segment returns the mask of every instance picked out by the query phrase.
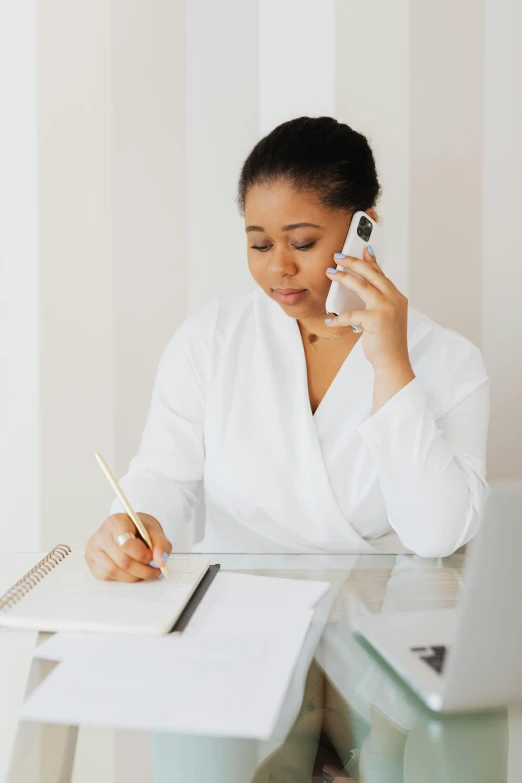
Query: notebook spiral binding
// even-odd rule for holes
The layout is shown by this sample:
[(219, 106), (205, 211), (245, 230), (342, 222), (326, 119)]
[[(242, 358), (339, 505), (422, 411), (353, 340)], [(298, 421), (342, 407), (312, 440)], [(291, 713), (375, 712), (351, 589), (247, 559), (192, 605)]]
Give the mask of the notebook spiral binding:
[(61, 544), (55, 547), (40, 561), (8, 590), (4, 595), (0, 596), (0, 611), (7, 611), (12, 608), (28, 593), (72, 551), (68, 545)]

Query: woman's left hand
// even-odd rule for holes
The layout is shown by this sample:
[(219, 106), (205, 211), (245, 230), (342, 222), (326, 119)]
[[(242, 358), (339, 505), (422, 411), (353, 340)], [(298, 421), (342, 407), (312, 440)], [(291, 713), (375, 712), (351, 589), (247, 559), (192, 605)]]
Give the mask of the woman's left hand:
[(407, 330), (408, 300), (384, 274), (375, 257), (365, 247), (363, 260), (348, 256), (341, 259), (333, 259), (336, 263), (356, 273), (361, 279), (345, 271), (325, 272), (330, 279), (357, 293), (366, 305), (366, 309), (356, 310), (333, 317), (328, 326), (333, 328), (351, 325), (361, 326), (364, 331), (361, 338), (365, 355), (376, 372), (383, 373), (396, 370), (401, 367), (411, 367), (408, 351)]

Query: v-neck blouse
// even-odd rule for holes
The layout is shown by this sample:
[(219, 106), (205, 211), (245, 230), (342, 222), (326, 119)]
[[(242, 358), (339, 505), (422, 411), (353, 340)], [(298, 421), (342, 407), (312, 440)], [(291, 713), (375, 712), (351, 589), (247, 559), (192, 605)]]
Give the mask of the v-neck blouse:
[[(160, 361), (140, 447), (121, 483), (133, 507), (156, 517), (173, 543), (194, 514), (202, 541), (193, 547), (196, 551), (231, 552), (413, 552), (428, 557), (446, 556), (471, 538), (477, 530), (487, 490), (485, 460), (489, 407), (489, 381), (480, 351), (465, 337), (439, 325), (410, 306), (408, 313), (408, 347), (415, 378), (372, 415), (373, 368), (364, 355), (362, 336), (350, 351), (314, 414), (310, 405), (304, 349), (297, 321), (288, 315), (260, 289), (244, 296), (217, 298), (183, 321), (168, 344)], [(114, 501), (110, 512), (123, 511), (118, 501)]]
[[(354, 351), (357, 345), (361, 342), (362, 335), (353, 345), (350, 351), (346, 356), (322, 398), (316, 408), (311, 414), (315, 417), (320, 409), (324, 401), (328, 396), (329, 391), (337, 377), (344, 371), (345, 365), (349, 364), (349, 357)], [(305, 369), (305, 373), (307, 388), (308, 390), (308, 371), (305, 352), (303, 347), (303, 357)], [(310, 406), (311, 408), (311, 401)]]

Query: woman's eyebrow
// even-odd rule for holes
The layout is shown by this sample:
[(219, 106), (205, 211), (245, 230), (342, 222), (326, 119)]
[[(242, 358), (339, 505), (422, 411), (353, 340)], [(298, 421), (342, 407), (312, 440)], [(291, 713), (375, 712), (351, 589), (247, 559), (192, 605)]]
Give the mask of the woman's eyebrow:
[[(293, 230), (298, 228), (307, 227), (322, 228), (322, 226), (306, 222), (302, 222), (300, 223), (292, 224), (282, 227), (282, 230), (285, 231)], [(247, 227), (246, 228), (246, 232), (255, 231), (263, 232), (264, 230), (261, 226), (252, 225)]]

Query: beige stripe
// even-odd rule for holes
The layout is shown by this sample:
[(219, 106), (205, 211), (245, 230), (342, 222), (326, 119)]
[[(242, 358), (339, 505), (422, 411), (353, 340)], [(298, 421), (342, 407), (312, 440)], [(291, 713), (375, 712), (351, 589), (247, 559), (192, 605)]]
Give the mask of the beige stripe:
[(412, 304), (443, 325), (461, 332), (480, 346), (481, 335), (481, 226), (482, 98), (483, 20), (480, 5), (473, 0), (431, 2), (427, 0), (410, 2), (410, 97), (411, 175), (410, 180), (411, 248), (410, 297)]

